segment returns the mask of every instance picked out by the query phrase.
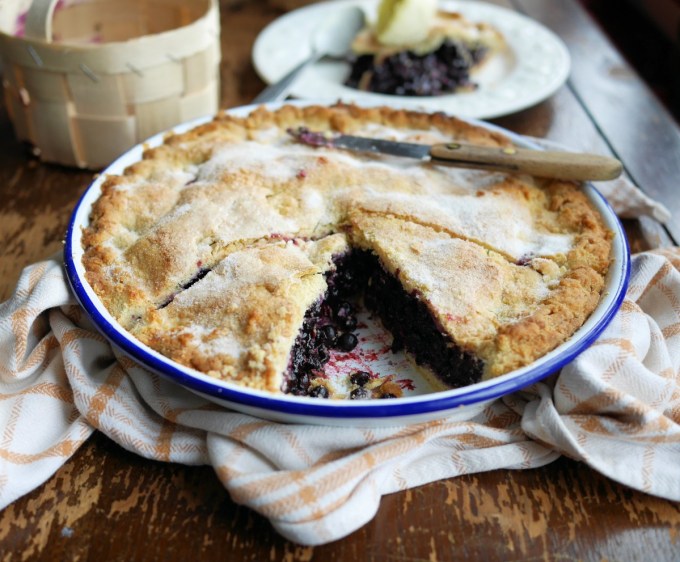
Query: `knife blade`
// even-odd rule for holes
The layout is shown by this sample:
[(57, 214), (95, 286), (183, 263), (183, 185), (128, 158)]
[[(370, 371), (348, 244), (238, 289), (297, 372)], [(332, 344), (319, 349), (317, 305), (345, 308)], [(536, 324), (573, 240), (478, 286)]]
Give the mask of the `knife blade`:
[(540, 150), (515, 147), (486, 147), (453, 142), (430, 145), (342, 134), (329, 134), (311, 131), (302, 127), (296, 130), (287, 131), (299, 142), (318, 147), (322, 146), (366, 153), (383, 154), (414, 159), (431, 164), (490, 170), (511, 173), (529, 174), (534, 176), (577, 181), (599, 181), (615, 179), (622, 173), (623, 168), (621, 162), (614, 158), (595, 154)]

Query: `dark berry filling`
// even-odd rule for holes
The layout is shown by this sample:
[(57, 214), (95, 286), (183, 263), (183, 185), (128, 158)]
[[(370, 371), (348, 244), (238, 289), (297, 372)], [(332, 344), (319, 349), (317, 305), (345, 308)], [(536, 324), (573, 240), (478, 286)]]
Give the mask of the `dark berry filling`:
[(309, 390), (308, 394), (310, 397), (325, 398), (329, 398), (329, 392), (327, 388), (323, 385), (319, 384), (319, 385), (314, 386)]
[(470, 72), (473, 66), (479, 63), (487, 53), (487, 49), (481, 46), (470, 48), (459, 42), (447, 40), (435, 51), (420, 56), (412, 51), (403, 51), (387, 57), (377, 57), (373, 55), (361, 55), (353, 61), (351, 72), (345, 84), (350, 87), (382, 94), (418, 96), (433, 96), (450, 93), (462, 88), (476, 88), (470, 77)]
[(464, 351), (453, 342), (437, 325), (426, 304), (415, 294), (407, 294), (398, 280), (383, 269), (376, 257), (367, 253), (365, 259), (372, 264), (370, 276), (365, 290), (364, 299), (367, 307), (378, 315), (384, 325), (393, 335), (392, 350), (397, 351), (404, 348), (413, 355), (417, 363), (429, 367), (448, 387), (460, 387), (479, 382), (483, 368), (483, 362), (473, 354)]
[(360, 387), (351, 391), (349, 396), (351, 400), (362, 400), (371, 398), (371, 395), (369, 391), (361, 387)]
[(356, 371), (350, 375), (350, 382), (355, 385), (360, 386), (364, 386), (370, 381), (371, 377), (369, 373), (365, 371)]
[(337, 340), (336, 347), (340, 350), (345, 352), (349, 352), (353, 350), (358, 343), (358, 338), (354, 334), (350, 332), (346, 332), (340, 336)]
[(335, 349), (346, 352), (351, 351), (359, 343), (356, 335), (351, 332), (357, 325), (354, 307), (347, 299), (357, 294), (365, 283), (365, 277), (360, 266), (354, 262), (355, 253), (348, 253), (335, 260), (336, 269), (326, 274), (328, 289), (325, 297), (314, 305), (307, 311), (302, 327), (291, 352), (288, 373), (282, 389), (287, 394), (328, 397), (328, 389), (319, 383), (323, 378), (323, 367), (330, 358), (330, 350)]
[(159, 306), (159, 310), (164, 308), (170, 304), (179, 293), (189, 288), (205, 277), (211, 270), (207, 268), (202, 267), (200, 263), (196, 265), (198, 265), (200, 269), (198, 271), (189, 281), (182, 285), (178, 291), (174, 293), (164, 302)]
[[(336, 270), (327, 274), (328, 290), (326, 296), (307, 311), (302, 327), (291, 352), (288, 372), (282, 390), (289, 394), (327, 398), (330, 394), (324, 383), (324, 366), (329, 360), (331, 350), (350, 352), (358, 345), (358, 337), (352, 332), (356, 327), (355, 307), (350, 298), (362, 293), (367, 308), (378, 315), (386, 329), (393, 334), (392, 351), (405, 349), (414, 356), (417, 363), (429, 367), (448, 387), (459, 387), (475, 383), (481, 379), (483, 363), (479, 358), (460, 349), (437, 325), (426, 304), (415, 294), (406, 293), (398, 279), (384, 270), (376, 256), (366, 251), (355, 251), (336, 260)], [(364, 387), (372, 380), (369, 372), (357, 371), (349, 375), (349, 382), (356, 387), (350, 393), (349, 398), (353, 400), (367, 399), (373, 397), (390, 398), (402, 395), (396, 385), (373, 392)]]

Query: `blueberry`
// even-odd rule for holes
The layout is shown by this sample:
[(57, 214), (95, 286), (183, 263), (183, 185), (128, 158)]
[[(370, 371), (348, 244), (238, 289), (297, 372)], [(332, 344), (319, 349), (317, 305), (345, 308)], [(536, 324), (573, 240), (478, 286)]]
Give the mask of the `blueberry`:
[(292, 384), (290, 388), (289, 393), (295, 395), (302, 396), (306, 395), (310, 384), (310, 380), (307, 373), (298, 373), (296, 380)]
[(332, 315), (332, 310), (329, 304), (328, 303), (324, 303), (321, 308), (319, 314), (320, 318), (330, 318)]
[(325, 386), (321, 385), (317, 385), (310, 389), (309, 394), (310, 397), (327, 398), (329, 397), (329, 391)]
[(339, 322), (342, 328), (346, 330), (351, 331), (356, 328), (358, 323), (356, 317), (351, 315), (339, 320)]
[(358, 343), (358, 339), (353, 333), (347, 332), (341, 335), (337, 340), (336, 347), (342, 351), (348, 352), (354, 349)]
[(317, 355), (319, 363), (322, 365), (326, 364), (330, 359), (330, 355), (326, 347), (322, 345), (320, 345), (317, 350)]
[(369, 373), (364, 371), (358, 371), (350, 374), (350, 381), (351, 383), (359, 386), (363, 386), (369, 382), (371, 377)]
[(329, 324), (322, 327), (321, 329), (321, 333), (323, 341), (332, 346), (335, 342), (337, 337), (337, 332), (334, 326)]
[(343, 320), (351, 316), (352, 312), (352, 307), (350, 303), (346, 302), (342, 302), (337, 305), (335, 315), (338, 320)]
[(350, 399), (353, 400), (360, 400), (367, 399), (370, 397), (369, 392), (365, 389), (360, 387), (350, 392)]
[(317, 370), (321, 368), (322, 364), (317, 356), (310, 354), (306, 359), (302, 366), (303, 370), (312, 371)]

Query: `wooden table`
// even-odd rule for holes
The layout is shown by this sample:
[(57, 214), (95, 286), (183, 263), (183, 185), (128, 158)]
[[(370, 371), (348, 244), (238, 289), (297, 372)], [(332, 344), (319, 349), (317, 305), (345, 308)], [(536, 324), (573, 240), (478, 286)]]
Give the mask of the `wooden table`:
[[(209, 467), (195, 468), (148, 461), (125, 451), (98, 432), (47, 483), (0, 512), (0, 560), (187, 560), (322, 561), (369, 560), (402, 561), (479, 559), (486, 560), (680, 560), (680, 505), (628, 489), (605, 478), (584, 465), (564, 458), (540, 469), (524, 471), (496, 471), (437, 482), (383, 498), (379, 512), (372, 522), (342, 541), (316, 548), (300, 547), (279, 537), (264, 518), (232, 502)], [(575, 0), (503, 0), (495, 2), (531, 15), (558, 33), (568, 45), (573, 59), (572, 79), (550, 99), (531, 109), (495, 121), (519, 133), (549, 138), (577, 148), (618, 155), (632, 178), (680, 217), (680, 129), (601, 33)], [(59, 250), (72, 207), (92, 178), (90, 173), (41, 164), (15, 141), (5, 112), (0, 113), (0, 301), (9, 297), (22, 268)], [(250, 64), (250, 49), (259, 29), (282, 13), (263, 1), (222, 5), (222, 107), (229, 107), (248, 102), (264, 87)], [(634, 251), (680, 241), (680, 222), (676, 219), (666, 230), (650, 220), (626, 222)]]

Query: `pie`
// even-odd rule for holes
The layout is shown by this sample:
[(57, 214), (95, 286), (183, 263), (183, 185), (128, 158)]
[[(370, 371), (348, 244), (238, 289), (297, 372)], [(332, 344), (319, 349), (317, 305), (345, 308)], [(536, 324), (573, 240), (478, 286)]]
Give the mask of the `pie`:
[(381, 43), (374, 27), (369, 26), (360, 31), (352, 43), (351, 70), (345, 84), (350, 87), (379, 94), (415, 96), (429, 96), (474, 90), (477, 86), (472, 76), (491, 58), (506, 48), (505, 37), (491, 24), (472, 22), (459, 13), (437, 11), (423, 38), (415, 42), (407, 44)]
[[(338, 104), (333, 106), (284, 106), (277, 110), (258, 108), (244, 118), (225, 114), (186, 133), (172, 135), (121, 174), (106, 177), (83, 237), (83, 262), (88, 282), (117, 321), (137, 339), (176, 362), (222, 380), (269, 392), (323, 397), (337, 396), (323, 370), (332, 353), (350, 353), (356, 344), (356, 307), (367, 307), (391, 334), (393, 350), (402, 349), (443, 387), (456, 387), (495, 377), (531, 363), (569, 338), (583, 323), (599, 302), (610, 261), (611, 234), (577, 183), (448, 167), (378, 155), (361, 155), (326, 146), (313, 147), (298, 143), (289, 131), (297, 127), (427, 143), (454, 141), (493, 146), (512, 145), (502, 134), (440, 114)], [(397, 386), (362, 372), (352, 374), (351, 398), (399, 396)]]

